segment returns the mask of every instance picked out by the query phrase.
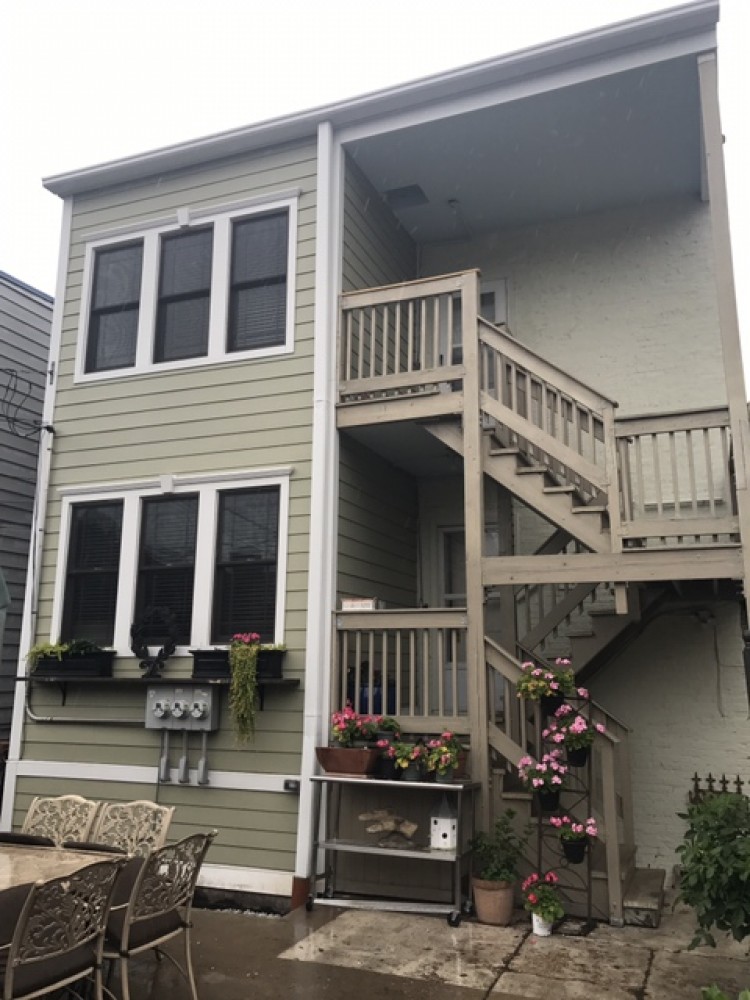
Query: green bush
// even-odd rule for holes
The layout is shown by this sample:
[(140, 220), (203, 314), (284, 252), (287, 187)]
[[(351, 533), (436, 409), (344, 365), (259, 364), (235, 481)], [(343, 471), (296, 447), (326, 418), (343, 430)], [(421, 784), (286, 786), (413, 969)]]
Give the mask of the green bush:
[[(733, 1000), (729, 997), (717, 986), (713, 985), (702, 989), (702, 1000)], [(750, 990), (746, 989), (740, 992), (737, 1000), (750, 1000)]]
[(679, 899), (694, 909), (698, 924), (698, 928), (690, 947), (700, 944), (716, 945), (711, 928), (727, 932), (740, 942), (750, 933), (750, 800), (743, 795), (725, 793), (707, 797), (704, 801), (690, 806), (686, 814), (680, 814), (689, 822), (683, 843), (677, 849), (682, 865)]

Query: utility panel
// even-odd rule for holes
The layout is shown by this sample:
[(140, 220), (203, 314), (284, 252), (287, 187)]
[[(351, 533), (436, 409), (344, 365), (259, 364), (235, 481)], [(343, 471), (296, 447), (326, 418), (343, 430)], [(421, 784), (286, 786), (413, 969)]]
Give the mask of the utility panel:
[(182, 684), (153, 686), (147, 689), (145, 720), (145, 728), (187, 731), (213, 731), (218, 728), (219, 718), (219, 708), (215, 690), (210, 685)]

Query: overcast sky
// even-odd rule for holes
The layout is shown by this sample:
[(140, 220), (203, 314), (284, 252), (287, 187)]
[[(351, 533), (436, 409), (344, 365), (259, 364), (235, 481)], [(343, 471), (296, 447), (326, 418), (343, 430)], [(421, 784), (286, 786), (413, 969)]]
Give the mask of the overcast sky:
[[(43, 177), (346, 98), (605, 24), (680, 4), (661, 0), (326, 0), (3, 0), (0, 12), (0, 269), (48, 293), (55, 292), (61, 202), (40, 186)], [(736, 272), (743, 325), (750, 329), (750, 199), (746, 193), (750, 167), (749, 73), (750, 0), (722, 0), (719, 33), (720, 89)]]

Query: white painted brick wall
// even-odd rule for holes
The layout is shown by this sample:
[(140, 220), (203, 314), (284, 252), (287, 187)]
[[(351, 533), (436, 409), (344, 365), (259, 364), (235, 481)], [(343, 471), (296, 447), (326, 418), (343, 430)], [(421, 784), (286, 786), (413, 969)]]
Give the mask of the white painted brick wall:
[(671, 614), (657, 618), (632, 645), (589, 684), (594, 698), (633, 730), (630, 742), (638, 865), (671, 868), (678, 860), (674, 849), (681, 841), (685, 826), (676, 814), (685, 810), (693, 773), (739, 776), (750, 783), (750, 725), (744, 675), (738, 606), (730, 602), (708, 606), (715, 618), (704, 625), (692, 614)]
[(436, 274), (478, 266), (485, 281), (504, 277), (508, 280), (509, 326), (514, 335), (547, 358), (620, 403), (619, 414), (652, 413), (725, 403), (712, 259), (709, 209), (695, 199), (686, 198), (557, 221), (537, 226), (479, 236), (469, 244), (453, 244), (423, 248), (422, 274)]

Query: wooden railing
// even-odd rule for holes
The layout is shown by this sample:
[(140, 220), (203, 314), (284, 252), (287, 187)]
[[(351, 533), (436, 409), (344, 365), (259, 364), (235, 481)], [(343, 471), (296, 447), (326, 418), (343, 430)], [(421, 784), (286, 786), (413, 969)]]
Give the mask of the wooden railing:
[(496, 423), (496, 435), (507, 447), (518, 447), (532, 460), (543, 465), (567, 484), (577, 486), (582, 495), (592, 497), (608, 494), (610, 485), (616, 479), (616, 469), (610, 445), (616, 404), (577, 379), (554, 366), (498, 328), (480, 318), (479, 325), (481, 371), (482, 408)]
[(341, 320), (339, 340), (339, 393), (341, 402), (384, 393), (401, 394), (433, 388), (440, 382), (449, 388), (451, 381), (463, 377), (462, 350), (461, 298), (463, 282), (461, 273), (374, 289), (345, 293), (341, 298)]
[(368, 611), (338, 611), (335, 616), (335, 653), (333, 695), (335, 709), (351, 702), (357, 711), (396, 716), (406, 732), (435, 733), (447, 728), (460, 733), (468, 733), (466, 658), (466, 611), (461, 609), (425, 609), (420, 610)]
[(731, 461), (731, 445), (728, 408), (717, 408), (618, 420), (615, 429), (621, 474), (622, 534), (627, 546), (655, 546), (667, 544), (723, 543), (739, 540), (739, 525), (734, 506)]

